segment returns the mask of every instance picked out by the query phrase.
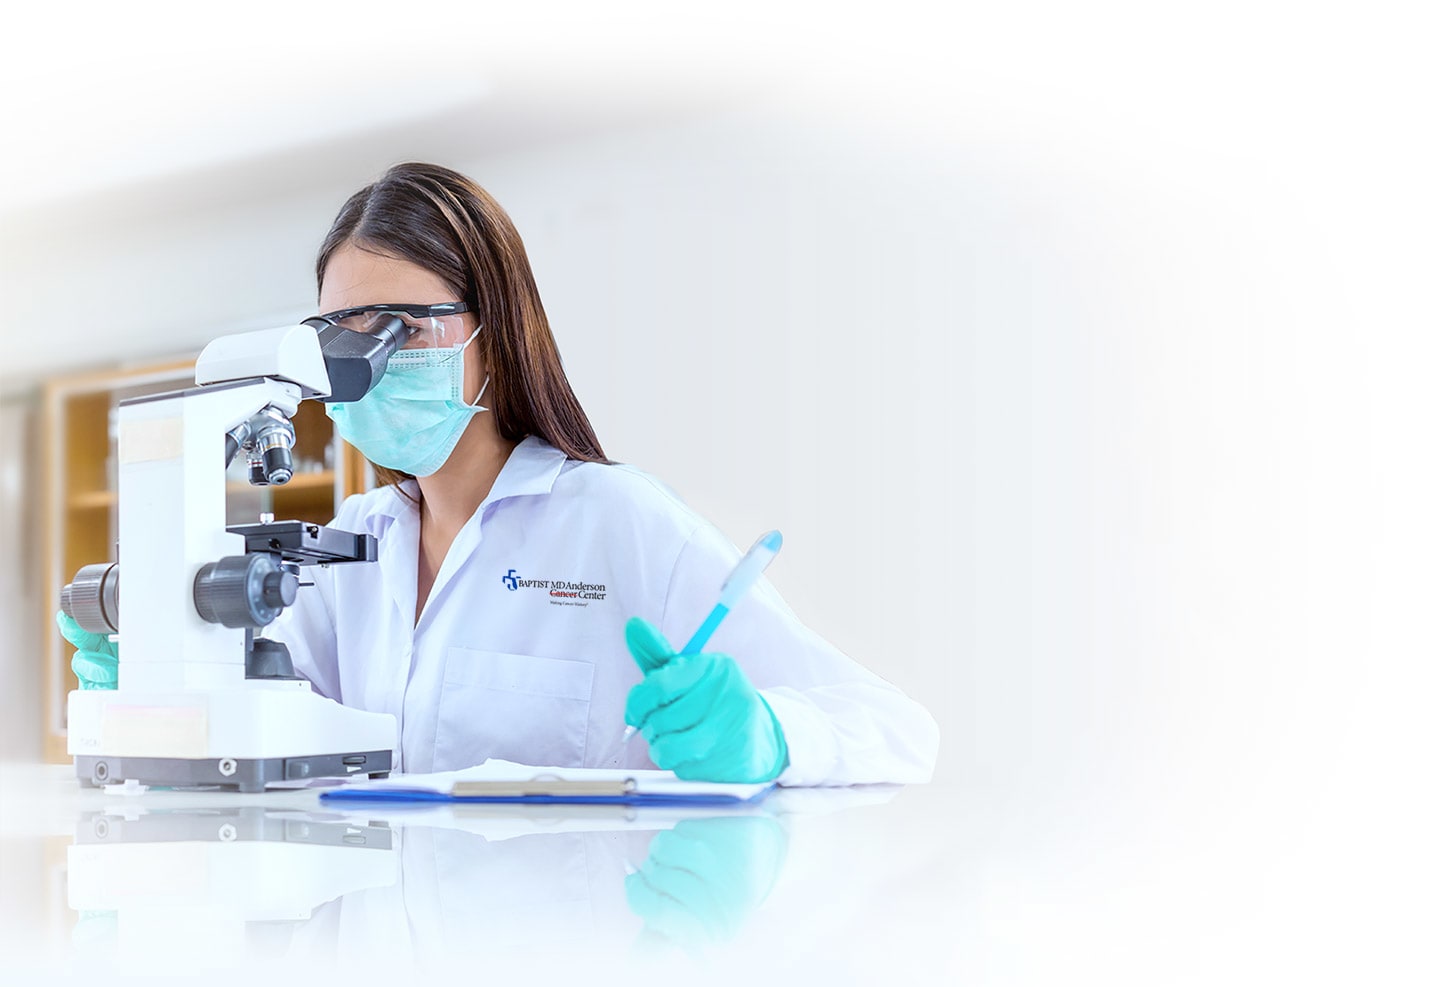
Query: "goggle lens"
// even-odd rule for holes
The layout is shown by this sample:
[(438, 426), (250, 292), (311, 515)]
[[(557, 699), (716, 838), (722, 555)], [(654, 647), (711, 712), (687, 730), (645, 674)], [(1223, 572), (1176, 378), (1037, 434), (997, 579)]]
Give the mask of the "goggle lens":
[(412, 349), (453, 347), (466, 341), (470, 334), (462, 314), (469, 309), (464, 303), (443, 303), (435, 305), (373, 305), (338, 311), (321, 317), (351, 331), (372, 333), (394, 317), (400, 317), (410, 329), (411, 333), (403, 348)]

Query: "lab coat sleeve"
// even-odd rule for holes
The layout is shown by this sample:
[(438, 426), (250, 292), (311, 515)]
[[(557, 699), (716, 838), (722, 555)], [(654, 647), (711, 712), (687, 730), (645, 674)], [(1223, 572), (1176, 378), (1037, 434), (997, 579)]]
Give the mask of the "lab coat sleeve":
[(328, 567), (310, 566), (302, 570), (302, 582), (313, 582), (312, 586), (302, 586), (293, 605), (285, 609), (267, 630), (264, 636), (281, 641), (288, 647), (296, 673), (307, 679), (318, 694), (342, 702), (338, 664), (338, 653), (334, 612), (334, 574)]
[[(789, 751), (789, 764), (778, 780), (784, 786), (820, 786), (877, 783), (921, 783), (931, 780), (938, 748), (938, 726), (927, 710), (893, 685), (859, 665), (800, 622), (768, 580), (762, 579), (729, 615), (704, 650), (732, 655), (759, 691), (782, 726)], [(741, 554), (714, 526), (702, 521), (688, 539), (675, 564), (663, 612), (662, 631), (677, 648), (683, 645), (716, 602), (720, 586)]]

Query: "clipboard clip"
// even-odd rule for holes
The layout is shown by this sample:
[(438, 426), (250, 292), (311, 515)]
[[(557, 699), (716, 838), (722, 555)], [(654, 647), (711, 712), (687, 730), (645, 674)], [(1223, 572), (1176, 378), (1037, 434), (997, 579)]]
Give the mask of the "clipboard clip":
[(637, 785), (633, 778), (614, 780), (568, 780), (554, 774), (542, 774), (528, 780), (492, 781), (458, 781), (453, 784), (450, 795), (457, 798), (472, 797), (584, 796), (626, 796), (636, 791)]

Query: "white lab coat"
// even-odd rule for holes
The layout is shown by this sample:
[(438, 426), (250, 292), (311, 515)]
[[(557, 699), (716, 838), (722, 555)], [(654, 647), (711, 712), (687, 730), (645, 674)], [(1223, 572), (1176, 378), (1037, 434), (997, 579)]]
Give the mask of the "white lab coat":
[[(643, 738), (623, 744), (625, 699), (642, 675), (624, 643), (624, 623), (635, 614), (651, 620), (679, 648), (708, 613), (740, 551), (655, 479), (631, 467), (575, 462), (536, 436), (517, 445), (486, 498), (452, 543), (416, 623), (419, 512), (396, 489), (387, 486), (346, 500), (332, 526), (378, 537), (378, 561), (305, 569), (314, 582), (275, 623), (268, 635), (288, 644), (296, 668), (320, 693), (350, 706), (394, 714), (400, 730), (397, 771), (425, 772), (459, 769), (493, 757), (540, 765), (653, 768)], [(767, 580), (762, 579), (719, 628), (705, 650), (732, 655), (769, 704), (785, 733), (791, 762), (779, 780), (788, 786), (927, 781), (932, 774), (939, 732), (927, 710), (802, 626)]]

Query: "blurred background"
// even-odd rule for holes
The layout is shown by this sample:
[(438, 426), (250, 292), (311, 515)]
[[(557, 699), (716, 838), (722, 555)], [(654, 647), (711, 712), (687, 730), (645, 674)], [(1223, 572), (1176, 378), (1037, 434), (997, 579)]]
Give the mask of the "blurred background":
[[(1432, 829), (1435, 673), (1435, 279), (1440, 252), (1434, 20), (1420, 4), (915, 4), (363, 4), (255, 4), (228, 23), (177, 4), (95, 8), (80, 16), (31, 14), (4, 71), (3, 292), (3, 683), (0, 757), (41, 758), (41, 655), (53, 633), (44, 605), (46, 381), (188, 360), (214, 335), (286, 323), (314, 311), (313, 254), (344, 198), (399, 160), (432, 160), (471, 174), (507, 208), (525, 240), (568, 373), (609, 455), (657, 474), (743, 547), (771, 526), (787, 536), (772, 577), (802, 620), (926, 704), (942, 726), (939, 780), (1033, 836), (1032, 852), (1083, 831), (1095, 861), (1175, 860), (1205, 876), (1235, 847), (1267, 847), (1265, 888), (1282, 887), (1311, 912), (1265, 915), (1297, 943), (1342, 905), (1322, 890), (1348, 879), (1356, 897), (1399, 891), (1398, 872), (1436, 874), (1434, 851), (1407, 851), (1392, 870), (1335, 851), (1349, 839), (1394, 849)], [(1389, 937), (1434, 921), (1434, 905), (1363, 925)]]

